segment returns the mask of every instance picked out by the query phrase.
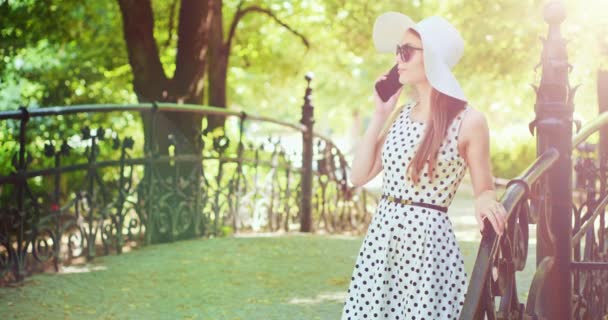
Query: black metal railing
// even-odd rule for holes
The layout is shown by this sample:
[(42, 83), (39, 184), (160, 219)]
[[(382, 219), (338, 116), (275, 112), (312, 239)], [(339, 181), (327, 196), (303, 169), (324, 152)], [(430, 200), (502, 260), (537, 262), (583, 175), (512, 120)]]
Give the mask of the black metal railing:
[[(556, 161), (559, 155), (555, 149), (549, 149), (518, 178), (510, 180), (500, 201), (508, 212), (508, 226), (503, 235), (499, 240), (488, 221), (485, 222), (484, 231), (471, 277), (464, 306), (459, 319), (482, 319), (490, 313), (494, 318), (515, 319), (520, 319), (523, 313), (523, 305), (519, 302), (516, 284), (516, 272), (524, 269), (526, 263), (528, 252), (529, 229), (528, 224), (538, 222), (539, 212), (547, 208), (546, 204), (547, 198), (542, 196), (542, 192), (546, 189), (546, 173)], [(495, 300), (497, 296), (501, 297), (500, 305), (496, 311)]]
[[(537, 224), (537, 228), (545, 230), (538, 235), (549, 234), (547, 219), (550, 215), (550, 202), (554, 201), (547, 191), (548, 173), (560, 155), (555, 149), (547, 149), (543, 155), (518, 178), (510, 180), (500, 201), (508, 211), (508, 227), (503, 237), (499, 240), (487, 221), (472, 274), (466, 301), (459, 319), (553, 319), (550, 315), (551, 304), (547, 292), (551, 280), (550, 273), (554, 271), (555, 260), (553, 256), (546, 257), (538, 263), (525, 305), (519, 301), (515, 280), (517, 271), (523, 271), (526, 261), (528, 249), (528, 224)], [(580, 196), (572, 205), (572, 233), (569, 237), (572, 248), (572, 260), (568, 273), (572, 278), (572, 293), (565, 292), (571, 297), (572, 315), (567, 315), (563, 319), (603, 319), (608, 312), (608, 302), (605, 297), (608, 292), (608, 263), (605, 239), (606, 239), (605, 210), (608, 203), (608, 193), (606, 189), (606, 167), (607, 153), (598, 153), (597, 146), (608, 147), (608, 114), (604, 111), (599, 117), (585, 126), (571, 141), (577, 152), (577, 162), (573, 169), (575, 175), (573, 194)], [(599, 132), (600, 144), (585, 143), (586, 139)], [(547, 238), (539, 238), (538, 242), (552, 243), (557, 235)], [(495, 305), (496, 298), (500, 298), (499, 306)]]
[[(313, 131), (310, 80), (307, 76), (308, 83), (301, 123), (295, 124), (246, 113), (204, 106), (161, 103), (126, 105), (93, 105), (28, 109), (0, 112), (3, 159), (13, 159), (3, 164), (6, 172), (0, 175), (0, 270), (3, 281), (19, 281), (32, 272), (51, 266), (55, 268), (76, 258), (92, 259), (96, 256), (122, 252), (123, 246), (172, 241), (195, 237), (213, 237), (232, 232), (293, 230), (363, 233), (378, 198), (363, 189), (351, 187), (347, 182), (348, 164), (338, 147), (329, 139)], [(168, 129), (168, 145), (162, 146), (153, 139), (158, 122), (167, 112), (197, 115), (218, 115), (226, 118), (226, 130), (201, 132), (200, 136), (181, 139), (178, 128)], [(113, 130), (111, 119), (141, 119), (120, 130)], [(183, 143), (200, 143), (202, 149), (197, 153), (181, 153)], [(63, 128), (47, 137), (41, 126)], [(143, 125), (150, 129), (142, 134)], [(310, 221), (307, 227), (301, 221)]]
[[(568, 74), (572, 66), (568, 63), (565, 41), (560, 34), (560, 25), (565, 18), (565, 9), (559, 1), (550, 1), (545, 8), (545, 19), (549, 24), (549, 36), (542, 41), (544, 45), (541, 63), (543, 71), (540, 85), (535, 87), (537, 102), (535, 106), (536, 118), (530, 125), (531, 132), (537, 131), (537, 160), (520, 177), (510, 180), (500, 201), (508, 211), (508, 226), (503, 236), (498, 238), (487, 220), (485, 226), (460, 319), (604, 319), (608, 313), (608, 254), (606, 240), (605, 208), (608, 203), (606, 184), (608, 153), (608, 72), (600, 70), (598, 80), (599, 116), (582, 128), (572, 117), (574, 108), (573, 101), (576, 90), (568, 85)], [(518, 300), (515, 272), (524, 270), (528, 248), (528, 224), (537, 224), (536, 269), (529, 289), (525, 305)], [(597, 137), (599, 132), (599, 142), (595, 144), (586, 141)], [(578, 133), (573, 137), (573, 124), (577, 125)]]

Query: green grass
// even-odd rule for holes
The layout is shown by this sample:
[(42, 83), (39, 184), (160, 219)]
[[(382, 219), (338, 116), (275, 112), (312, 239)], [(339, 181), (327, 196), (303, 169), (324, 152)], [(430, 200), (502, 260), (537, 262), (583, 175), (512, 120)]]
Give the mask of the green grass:
[[(21, 288), (0, 288), (0, 313), (4, 319), (38, 319), (42, 318), (61, 319), (337, 319), (340, 315), (342, 304), (362, 237), (343, 238), (330, 236), (291, 235), (278, 237), (202, 239), (148, 247), (118, 256), (100, 257), (90, 264), (79, 268), (80, 273), (44, 274), (29, 277)], [(467, 272), (471, 270), (478, 244), (471, 242), (460, 242), (465, 257)]]
[[(355, 262), (363, 237), (352, 237), (294, 234), (276, 237), (230, 238), (200, 239), (146, 247), (117, 256), (98, 257), (91, 264), (68, 268), (59, 274), (40, 274), (27, 278), (23, 286), (18, 288), (0, 288), (0, 319), (264, 319), (339, 319), (343, 303)], [(471, 210), (471, 198), (462, 187), (449, 211), (465, 261), (465, 268), (470, 278), (480, 239)], [(525, 271), (517, 274), (519, 296), (524, 304), (535, 267), (535, 247), (531, 245)]]

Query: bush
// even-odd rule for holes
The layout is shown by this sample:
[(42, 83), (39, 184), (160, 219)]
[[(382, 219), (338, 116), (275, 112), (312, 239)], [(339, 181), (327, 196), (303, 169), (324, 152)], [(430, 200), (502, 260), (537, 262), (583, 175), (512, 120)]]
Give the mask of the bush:
[(498, 177), (509, 179), (514, 178), (519, 175), (528, 167), (529, 167), (536, 158), (536, 139), (528, 132), (519, 127), (513, 127), (509, 128), (505, 128), (499, 131), (491, 131), (491, 140), (490, 154), (493, 170), (493, 174)]

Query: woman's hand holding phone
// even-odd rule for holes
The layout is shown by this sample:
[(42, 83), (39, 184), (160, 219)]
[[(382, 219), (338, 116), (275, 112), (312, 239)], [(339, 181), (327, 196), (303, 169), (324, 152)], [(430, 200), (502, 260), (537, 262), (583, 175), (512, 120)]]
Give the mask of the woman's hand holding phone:
[[(387, 101), (383, 101), (380, 97), (375, 86), (373, 92), (374, 90), (374, 99), (376, 107), (376, 111), (379, 115), (384, 116), (388, 116), (394, 108), (402, 90), (403, 86), (400, 87)], [(382, 81), (386, 80), (388, 75), (383, 75), (378, 78), (375, 83), (377, 84)]]

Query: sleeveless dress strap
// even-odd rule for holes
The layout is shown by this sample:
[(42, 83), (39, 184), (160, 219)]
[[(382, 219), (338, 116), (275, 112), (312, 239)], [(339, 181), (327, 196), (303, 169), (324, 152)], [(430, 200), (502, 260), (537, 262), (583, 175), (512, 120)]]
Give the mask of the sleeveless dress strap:
[(460, 133), (460, 128), (466, 112), (470, 109), (467, 104), (464, 109), (458, 113), (456, 117), (454, 119), (452, 125), (452, 133), (457, 137)]

